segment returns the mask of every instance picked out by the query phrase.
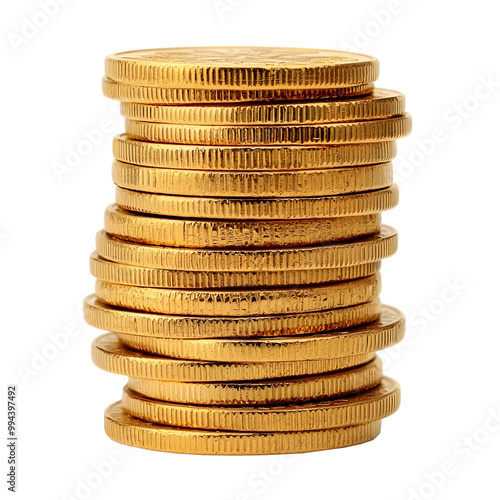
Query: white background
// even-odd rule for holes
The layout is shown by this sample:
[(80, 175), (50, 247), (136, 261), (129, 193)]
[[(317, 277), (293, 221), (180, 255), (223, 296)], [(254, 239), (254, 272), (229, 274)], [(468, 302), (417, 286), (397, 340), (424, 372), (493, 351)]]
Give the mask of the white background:
[[(343, 2), (327, 0), (221, 0), (219, 13), (211, 0), (106, 0), (67, 0), (45, 25), (26, 33), (25, 24), (35, 18), (39, 24), (40, 1), (10, 1), (2, 8), (1, 81), (2, 190), (0, 259), (2, 266), (2, 334), (9, 347), (2, 350), (3, 395), (8, 382), (18, 384), (19, 477), (18, 499), (116, 498), (138, 497), (234, 500), (280, 498), (435, 499), (497, 498), (500, 455), (499, 273), (498, 222), (500, 88), (498, 11), (493, 1), (394, 0)], [(401, 189), (401, 204), (383, 219), (400, 230), (400, 252), (383, 265), (383, 300), (404, 310), (408, 319), (407, 341), (385, 353), (385, 372), (402, 383), (403, 401), (400, 411), (384, 422), (381, 436), (369, 444), (347, 449), (284, 457), (205, 457), (164, 454), (128, 448), (111, 442), (103, 433), (103, 409), (120, 396), (124, 378), (100, 371), (90, 362), (90, 342), (99, 332), (83, 324), (81, 300), (94, 289), (87, 258), (94, 247), (94, 234), (103, 224), (103, 210), (115, 197), (110, 175), (112, 136), (124, 129), (115, 103), (102, 97), (100, 82), (107, 53), (142, 48), (193, 45), (264, 45), (354, 49), (377, 56), (382, 64), (379, 86), (404, 91), (415, 124), (411, 137), (400, 141), (396, 172)], [(53, 165), (64, 162), (69, 148), (76, 148), (89, 132), (102, 126), (102, 120), (111, 120), (112, 128), (79, 164), (58, 178)], [(103, 477), (95, 472), (95, 464), (114, 459), (113, 471)], [(66, 344), (54, 353), (52, 338), (66, 338)], [(91, 481), (87, 492), (81, 484)], [(6, 464), (5, 447), (0, 458)]]

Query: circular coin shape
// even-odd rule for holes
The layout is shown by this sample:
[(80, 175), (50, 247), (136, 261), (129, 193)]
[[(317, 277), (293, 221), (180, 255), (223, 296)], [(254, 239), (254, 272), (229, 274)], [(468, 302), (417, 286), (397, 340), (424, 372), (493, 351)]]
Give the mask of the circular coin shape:
[(255, 90), (207, 89), (148, 87), (124, 84), (105, 77), (101, 80), (103, 93), (106, 97), (123, 102), (170, 105), (185, 104), (260, 102), (319, 99), (328, 99), (343, 98), (370, 94), (374, 89), (374, 84), (364, 84), (355, 86), (339, 88), (297, 89)]
[(333, 358), (322, 360), (247, 363), (229, 362), (209, 362), (186, 360), (154, 356), (126, 348), (118, 339), (115, 334), (107, 333), (93, 340), (91, 352), (93, 362), (100, 368), (109, 372), (130, 377), (163, 380), (192, 382), (202, 382), (258, 380), (274, 379), (324, 373), (350, 368), (370, 362), (375, 357), (372, 353), (344, 358)]
[(381, 290), (381, 278), (379, 272), (375, 275), (350, 281), (319, 285), (288, 288), (256, 289), (240, 289), (190, 290), (135, 287), (96, 280), (95, 292), (100, 301), (119, 307), (165, 314), (195, 316), (255, 316), (300, 313), (332, 309), (365, 303), (378, 297)]
[(103, 259), (94, 251), (90, 258), (90, 272), (96, 278), (108, 282), (141, 287), (162, 288), (194, 288), (198, 289), (215, 288), (248, 288), (308, 285), (350, 280), (364, 277), (374, 274), (380, 270), (382, 262), (374, 262), (356, 266), (337, 268), (324, 268), (294, 271), (288, 271), (236, 272), (216, 272), (188, 271), (164, 269), (154, 269), (117, 263)]
[(366, 96), (347, 99), (343, 100), (291, 102), (260, 104), (185, 106), (171, 106), (151, 105), (136, 103), (121, 103), (121, 112), (124, 118), (147, 122), (202, 125), (227, 125), (302, 124), (344, 122), (379, 119), (400, 115), (404, 113), (405, 105), (405, 99), (402, 93), (392, 90), (375, 88), (372, 93)]
[(322, 146), (212, 146), (154, 143), (134, 140), (125, 134), (116, 135), (113, 141), (113, 154), (116, 159), (125, 163), (163, 168), (199, 170), (310, 170), (384, 163), (393, 159), (396, 155), (396, 142), (392, 141), (357, 144), (346, 144)]
[(319, 49), (238, 46), (240, 47), (180, 47), (138, 50), (112, 54), (105, 58), (105, 74), (110, 79), (128, 84), (143, 86), (155, 86), (169, 88), (258, 90), (263, 89), (316, 88), (344, 87), (375, 82), (379, 73), (379, 64), (377, 59), (371, 56), (351, 52)]
[(116, 187), (116, 202), (121, 208), (137, 212), (175, 217), (202, 218), (241, 220), (262, 220), (308, 219), (342, 217), (351, 217), (377, 213), (394, 208), (399, 200), (399, 189), (394, 183), (389, 188), (373, 191), (325, 197), (245, 199), (196, 197), (167, 195), (140, 192)]
[(185, 359), (221, 361), (238, 361), (245, 362), (268, 361), (308, 360), (344, 357), (382, 350), (398, 343), (404, 338), (405, 322), (403, 314), (395, 308), (384, 305), (378, 320), (368, 324), (352, 328), (324, 333), (296, 336), (244, 338), (185, 339), (161, 338), (122, 334), (118, 335), (119, 339), (130, 348), (162, 356), (168, 356)]
[(292, 171), (212, 171), (183, 170), (140, 166), (114, 161), (112, 168), (112, 180), (117, 186), (133, 190), (164, 194), (211, 197), (263, 198), (272, 197), (282, 198), (338, 195), (376, 190), (389, 187), (393, 181), (393, 171), (391, 162), (366, 166), (316, 170)]
[(373, 440), (380, 433), (381, 421), (376, 421), (348, 427), (311, 431), (261, 433), (217, 431), (181, 428), (155, 424), (133, 417), (123, 409), (120, 401), (105, 409), (105, 433), (113, 440), (122, 444), (157, 451), (203, 455), (262, 455), (310, 452), (352, 446)]
[(308, 245), (353, 239), (377, 233), (380, 229), (381, 219), (380, 214), (375, 214), (349, 217), (327, 218), (304, 220), (285, 220), (267, 221), (257, 220), (237, 221), (175, 218), (163, 216), (138, 214), (121, 208), (114, 204), (106, 208), (104, 219), (104, 226), (107, 233), (126, 240), (163, 246), (201, 248), (276, 247)]
[(158, 424), (190, 428), (220, 430), (258, 432), (297, 431), (327, 429), (357, 425), (386, 418), (398, 410), (400, 403), (400, 385), (394, 380), (384, 376), (378, 386), (356, 394), (323, 401), (274, 406), (245, 406), (241, 407), (221, 406), (209, 406), (175, 403), (146, 398), (126, 387), (123, 392), (122, 403), (124, 409), (132, 416)]
[(129, 119), (125, 120), (125, 131), (133, 139), (164, 143), (220, 145), (300, 145), (327, 144), (362, 143), (372, 142), (391, 141), (404, 137), (410, 133), (411, 127), (411, 116), (406, 113), (401, 116), (365, 121), (309, 125), (281, 125), (259, 126), (185, 125), (143, 122)]
[(202, 272), (219, 271), (230, 272), (273, 271), (336, 268), (361, 265), (372, 262), (377, 262), (394, 254), (397, 248), (397, 231), (390, 226), (382, 225), (379, 234), (353, 241), (318, 246), (290, 248), (246, 249), (237, 250), (229, 249), (185, 249), (147, 245), (128, 242), (110, 236), (103, 231), (97, 232), (96, 243), (97, 252), (102, 258), (119, 263), (154, 268), (198, 271)]
[(136, 378), (129, 378), (128, 387), (135, 392), (144, 397), (170, 402), (215, 405), (245, 405), (285, 403), (326, 399), (363, 391), (375, 387), (382, 381), (382, 364), (380, 358), (376, 358), (365, 365), (349, 369), (318, 375), (293, 378), (284, 378), (278, 380), (212, 383), (167, 381)]
[(93, 327), (118, 333), (155, 337), (191, 338), (247, 337), (297, 335), (327, 331), (356, 326), (377, 320), (380, 316), (381, 306), (379, 299), (354, 306), (323, 311), (285, 315), (246, 317), (221, 317), (166, 315), (117, 308), (98, 300), (95, 295), (89, 295), (84, 302), (84, 316), (87, 323)]

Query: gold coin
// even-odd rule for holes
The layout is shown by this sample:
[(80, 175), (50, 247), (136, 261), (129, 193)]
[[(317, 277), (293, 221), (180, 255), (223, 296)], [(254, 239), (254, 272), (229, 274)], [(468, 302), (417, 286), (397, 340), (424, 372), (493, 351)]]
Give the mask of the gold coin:
[(208, 406), (167, 402), (143, 397), (126, 386), (123, 391), (122, 404), (125, 411), (137, 418), (159, 424), (180, 427), (203, 429), (256, 432), (275, 432), (313, 430), (352, 426), (383, 419), (396, 412), (400, 404), (400, 386), (394, 379), (383, 377), (380, 384), (372, 389), (339, 398), (316, 402), (307, 402), (274, 406)]
[(380, 229), (381, 221), (381, 214), (375, 214), (347, 217), (296, 220), (276, 220), (264, 221), (260, 220), (236, 221), (201, 219), (189, 219), (139, 214), (123, 209), (114, 204), (106, 208), (104, 220), (105, 231), (109, 234), (126, 240), (163, 246), (201, 248), (274, 247), (310, 245), (358, 238), (377, 233)]
[(119, 443), (150, 450), (177, 453), (205, 455), (261, 455), (310, 452), (351, 446), (371, 441), (379, 435), (381, 427), (381, 420), (348, 427), (309, 431), (256, 433), (246, 432), (237, 432), (191, 429), (174, 427), (151, 423), (134, 417), (124, 411), (120, 401), (105, 409), (105, 433), (113, 440)]
[(112, 80), (133, 85), (173, 88), (206, 89), (238, 89), (245, 90), (268, 89), (312, 88), (344, 87), (375, 82), (379, 73), (379, 64), (377, 59), (371, 56), (349, 52), (319, 49), (260, 47), (182, 47), (138, 50), (112, 54), (106, 57), (105, 66), (105, 75)]
[(191, 290), (135, 287), (96, 280), (95, 292), (99, 300), (113, 306), (156, 313), (192, 316), (256, 316), (310, 312), (351, 306), (371, 301), (378, 297), (381, 290), (381, 282), (380, 273), (375, 275), (350, 281), (301, 287), (261, 289), (225, 289), (205, 290), (199, 289)]
[(278, 198), (322, 196), (356, 193), (387, 188), (393, 183), (392, 162), (364, 166), (317, 170), (285, 171), (204, 171), (173, 169), (140, 166), (114, 161), (112, 169), (113, 182), (120, 187), (138, 191), (166, 194), (209, 197)]
[(351, 98), (343, 100), (268, 103), (229, 105), (181, 106), (172, 106), (150, 105), (138, 103), (121, 103), (121, 113), (126, 118), (140, 121), (177, 124), (218, 125), (308, 124), (317, 123), (348, 122), (354, 121), (380, 119), (404, 114), (405, 100), (403, 93), (392, 90), (375, 88), (373, 92), (367, 96)]
[(84, 317), (88, 324), (99, 329), (120, 333), (143, 336), (185, 338), (205, 338), (297, 335), (327, 331), (356, 326), (377, 320), (380, 315), (381, 307), (379, 298), (372, 301), (354, 306), (323, 311), (285, 315), (246, 317), (220, 317), (167, 315), (130, 310), (114, 307), (98, 300), (95, 295), (89, 295), (84, 302)]
[(374, 214), (394, 208), (399, 200), (399, 190), (397, 185), (393, 184), (389, 188), (361, 193), (323, 197), (293, 198), (266, 198), (262, 199), (234, 198), (210, 198), (206, 197), (165, 195), (141, 192), (116, 187), (116, 202), (121, 208), (137, 212), (175, 217), (202, 218), (240, 220), (272, 220), (329, 218)]
[(370, 94), (374, 89), (374, 84), (364, 84), (355, 86), (339, 88), (276, 89), (246, 90), (217, 89), (207, 88), (203, 89), (148, 87), (124, 84), (105, 77), (102, 81), (103, 94), (108, 98), (125, 102), (171, 105), (181, 104), (258, 102), (277, 101), (343, 98)]
[(382, 381), (382, 364), (380, 358), (375, 359), (366, 364), (346, 370), (311, 376), (304, 376), (296, 378), (284, 378), (277, 380), (257, 381), (213, 382), (209, 383), (154, 380), (139, 378), (129, 378), (128, 387), (143, 397), (177, 403), (188, 403), (204, 405), (248, 405), (285, 403), (326, 399), (363, 391), (375, 387)]
[(90, 271), (95, 278), (109, 282), (141, 287), (166, 288), (243, 288), (274, 287), (324, 283), (356, 279), (374, 274), (380, 270), (381, 262), (374, 262), (355, 266), (336, 268), (325, 268), (291, 271), (235, 272), (216, 272), (188, 271), (164, 269), (154, 269), (117, 263), (100, 258), (97, 252), (93, 252), (90, 258)]
[(404, 338), (405, 322), (403, 314), (395, 308), (383, 305), (379, 320), (372, 323), (351, 328), (324, 333), (309, 334), (297, 336), (285, 336), (273, 337), (194, 339), (160, 338), (136, 335), (118, 334), (118, 338), (128, 347), (157, 355), (186, 359), (201, 360), (250, 362), (304, 360), (344, 357), (382, 350), (400, 342)]
[(381, 230), (378, 234), (352, 241), (310, 247), (254, 249), (212, 249), (185, 249), (147, 245), (127, 242), (108, 235), (103, 231), (97, 233), (96, 242), (97, 252), (102, 258), (119, 263), (154, 268), (208, 272), (212, 271), (237, 272), (296, 270), (335, 268), (360, 265), (381, 260), (394, 254), (397, 248), (397, 231), (390, 226), (382, 225)]
[(125, 123), (125, 132), (133, 139), (166, 143), (221, 145), (300, 145), (358, 143), (390, 141), (404, 137), (410, 133), (411, 127), (411, 116), (406, 113), (401, 116), (375, 120), (307, 125), (231, 126), (215, 125), (185, 125), (144, 122), (127, 119)]
[(163, 168), (199, 170), (310, 170), (384, 163), (393, 159), (396, 155), (396, 142), (392, 141), (357, 144), (298, 146), (212, 146), (154, 143), (133, 140), (125, 134), (116, 135), (113, 141), (113, 154), (116, 159), (125, 163)]
[(333, 358), (321, 360), (246, 363), (230, 362), (210, 362), (186, 360), (154, 356), (127, 348), (120, 342), (115, 334), (108, 333), (100, 336), (93, 341), (91, 352), (93, 362), (100, 368), (109, 372), (130, 377), (162, 380), (194, 382), (261, 380), (325, 373), (341, 370), (367, 363), (375, 356), (371, 353), (345, 358)]

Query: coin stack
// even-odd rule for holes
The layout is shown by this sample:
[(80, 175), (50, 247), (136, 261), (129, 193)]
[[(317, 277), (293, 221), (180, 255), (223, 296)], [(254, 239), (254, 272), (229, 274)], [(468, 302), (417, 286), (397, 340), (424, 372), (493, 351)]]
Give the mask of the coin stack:
[(397, 382), (384, 376), (377, 351), (398, 343), (404, 335), (404, 317), (399, 310), (379, 303), (381, 260), (396, 252), (397, 232), (381, 223), (381, 212), (398, 204), (398, 189), (392, 182), (392, 160), (396, 153), (395, 140), (408, 134), (412, 124), (404, 109), (404, 96), (396, 91), (373, 88), (379, 70), (378, 61), (371, 56), (326, 50), (249, 47), (208, 47), (144, 50), (108, 55), (103, 85), (105, 96), (120, 100), (126, 133), (114, 138), (113, 180), (116, 185), (116, 202), (105, 210), (105, 228), (97, 234), (97, 251), (91, 255), (91, 271), (97, 280), (95, 294), (85, 299), (85, 318), (90, 325), (109, 331), (92, 344), (92, 358), (99, 368), (129, 377), (122, 399), (105, 411), (105, 429), (110, 438), (121, 443), (152, 450), (201, 454), (259, 454), (292, 453), (338, 448), (369, 441), (378, 435), (382, 419), (398, 409), (401, 394)]

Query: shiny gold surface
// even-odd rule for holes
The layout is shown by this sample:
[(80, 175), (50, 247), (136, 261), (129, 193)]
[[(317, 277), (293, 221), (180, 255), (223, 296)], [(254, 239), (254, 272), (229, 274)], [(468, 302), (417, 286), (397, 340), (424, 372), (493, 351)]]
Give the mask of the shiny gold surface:
[(144, 86), (158, 86), (170, 88), (246, 89), (275, 89), (344, 87), (369, 83), (377, 79), (379, 71), (379, 61), (372, 56), (341, 51), (302, 48), (246, 47), (175, 47), (132, 51), (113, 54), (106, 57), (105, 66), (105, 75), (115, 81)]
[(407, 113), (401, 116), (369, 121), (307, 125), (238, 126), (224, 125), (186, 125), (144, 122), (127, 119), (125, 123), (125, 130), (129, 137), (133, 139), (154, 142), (186, 144), (225, 145), (288, 145), (341, 144), (391, 141), (407, 136), (411, 129), (411, 118)]
[(122, 406), (132, 416), (155, 423), (177, 427), (219, 430), (261, 432), (316, 430), (355, 425), (382, 419), (392, 414), (398, 409), (400, 402), (400, 388), (397, 382), (387, 377), (383, 377), (379, 385), (361, 392), (332, 399), (313, 402), (290, 403), (277, 406), (261, 405), (230, 406), (177, 403), (144, 397), (126, 386), (123, 391)]
[(166, 401), (181, 403), (192, 403), (204, 405), (239, 405), (276, 404), (327, 399), (365, 390), (375, 387), (382, 381), (382, 366), (380, 358), (376, 358), (365, 364), (347, 369), (318, 375), (286, 378), (263, 381), (212, 382), (208, 383), (155, 380), (140, 378), (129, 378), (128, 387), (144, 397)]
[(115, 158), (124, 163), (163, 168), (195, 170), (272, 170), (313, 170), (384, 163), (393, 159), (396, 154), (396, 142), (392, 141), (357, 144), (322, 145), (306, 146), (299, 145), (289, 146), (217, 146), (155, 143), (135, 140), (124, 134), (118, 134), (113, 141), (113, 153)]
[(373, 92), (366, 96), (349, 98), (344, 100), (322, 101), (287, 102), (263, 104), (248, 104), (191, 106), (166, 106), (135, 103), (121, 103), (121, 113), (125, 118), (139, 121), (177, 124), (184, 125), (188, 124), (199, 125), (253, 125), (276, 124), (303, 124), (318, 123), (347, 122), (385, 118), (404, 114), (405, 101), (403, 93), (392, 90), (375, 88)]
[(268, 361), (305, 360), (344, 357), (372, 352), (385, 349), (399, 342), (404, 338), (405, 328), (405, 319), (400, 311), (389, 306), (383, 306), (379, 319), (371, 323), (347, 329), (295, 336), (276, 336), (272, 337), (196, 339), (161, 338), (137, 335), (118, 334), (118, 338), (128, 347), (158, 355), (197, 360), (228, 361), (232, 360), (249, 362)]
[(121, 208), (141, 213), (161, 215), (176, 217), (221, 219), (232, 220), (264, 220), (315, 219), (339, 217), (351, 217), (370, 214), (374, 214), (394, 208), (399, 200), (399, 188), (394, 184), (387, 188), (368, 192), (324, 197), (294, 198), (267, 198), (262, 199), (240, 198), (218, 198), (165, 195), (135, 191), (116, 187), (116, 202)]
[(123, 264), (136, 265), (149, 268), (170, 269), (196, 271), (234, 271), (238, 272), (319, 269), (355, 266), (382, 260), (394, 254), (397, 248), (397, 231), (390, 226), (382, 225), (381, 230), (378, 234), (353, 241), (307, 247), (252, 249), (191, 249), (156, 246), (129, 242), (107, 235), (103, 230), (96, 234), (96, 245), (98, 254), (105, 259)]
[(380, 214), (375, 214), (347, 217), (286, 220), (240, 220), (234, 221), (207, 219), (181, 219), (174, 217), (148, 215), (135, 213), (113, 204), (105, 209), (104, 228), (107, 233), (125, 240), (164, 246), (190, 248), (235, 248), (300, 246), (355, 239), (377, 233), (380, 229), (381, 219)]
[(374, 89), (373, 84), (363, 84), (349, 87), (331, 88), (311, 88), (246, 90), (216, 89), (170, 88), (130, 85), (126, 84), (104, 77), (102, 81), (103, 94), (108, 98), (125, 102), (171, 105), (181, 104), (230, 103), (256, 102), (315, 99), (333, 99), (369, 95)]
[(371, 353), (343, 358), (334, 358), (319, 360), (247, 363), (243, 362), (225, 362), (184, 360), (157, 356), (135, 350), (129, 349), (120, 342), (115, 334), (109, 333), (97, 337), (92, 344), (92, 361), (100, 368), (109, 372), (130, 377), (146, 379), (190, 382), (243, 381), (256, 381), (327, 373), (360, 365), (371, 361), (375, 356)]
[(191, 338), (252, 337), (294, 335), (321, 332), (356, 326), (378, 320), (382, 309), (379, 299), (354, 306), (315, 312), (265, 316), (235, 316), (231, 317), (217, 316), (195, 316), (169, 315), (131, 310), (113, 306), (100, 301), (95, 295), (90, 295), (84, 301), (84, 317), (90, 325), (103, 330), (133, 335), (156, 337)]
[(205, 455), (260, 455), (294, 453), (299, 453), (347, 447), (367, 442), (378, 436), (381, 426), (381, 420), (358, 425), (312, 431), (281, 432), (263, 433), (216, 431), (181, 428), (155, 424), (136, 418), (125, 412), (120, 402), (116, 402), (106, 409), (104, 427), (108, 436), (113, 440), (126, 445), (158, 451)]
[(376, 299), (381, 291), (381, 278), (379, 273), (355, 280), (325, 284), (287, 288), (242, 289), (190, 290), (135, 287), (96, 280), (95, 293), (99, 300), (108, 304), (124, 308), (166, 314), (194, 316), (257, 316), (300, 313), (318, 311), (361, 304)]
[(181, 170), (140, 166), (114, 161), (112, 167), (112, 178), (114, 183), (120, 187), (135, 190), (161, 194), (188, 195), (199, 193), (211, 197), (223, 197), (260, 198), (275, 197), (279, 198), (325, 196), (363, 192), (386, 188), (393, 184), (393, 173), (392, 162), (356, 167), (341, 167), (332, 169), (293, 171), (213, 171)]
[(114, 137), (112, 178), (116, 186), (116, 202), (105, 210), (104, 227), (96, 236), (96, 251), (90, 257), (90, 271), (96, 279), (96, 292), (84, 300), (84, 317), (91, 326), (109, 331), (92, 342), (92, 360), (103, 370), (130, 377), (121, 401), (110, 406), (105, 413), (105, 432), (117, 442), (153, 450), (181, 453), (242, 455), (305, 452), (349, 446), (372, 440), (380, 431), (381, 420), (398, 409), (400, 398), (399, 384), (383, 376), (381, 361), (374, 353), (402, 341), (406, 322), (400, 310), (380, 304), (380, 262), (397, 250), (397, 230), (381, 224), (381, 213), (398, 205), (399, 191), (392, 178), (397, 139), (409, 134), (411, 123), (402, 93), (373, 87), (380, 68), (375, 57), (329, 50), (258, 47), (197, 47), (142, 50), (108, 55), (102, 87), (106, 96), (120, 100), (127, 133)]

